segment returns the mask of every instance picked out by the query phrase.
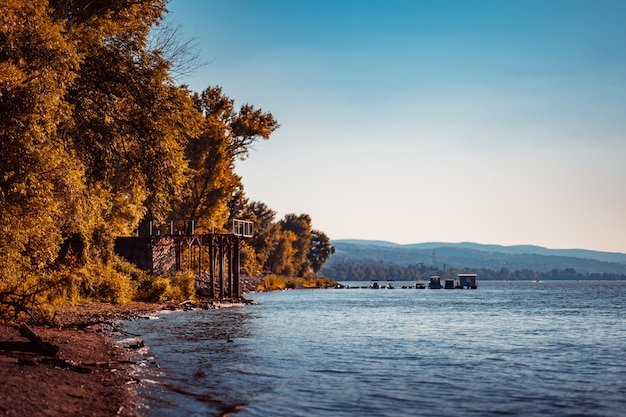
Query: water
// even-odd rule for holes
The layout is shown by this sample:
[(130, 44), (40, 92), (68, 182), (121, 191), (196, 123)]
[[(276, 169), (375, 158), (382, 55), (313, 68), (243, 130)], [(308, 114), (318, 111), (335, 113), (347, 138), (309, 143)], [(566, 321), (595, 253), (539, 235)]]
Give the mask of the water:
[(626, 416), (626, 282), (479, 282), (479, 290), (355, 289), (305, 290), (248, 295), (260, 305), (207, 311), (197, 311), (166, 314), (155, 320), (140, 320), (128, 324), (128, 331), (142, 335), (152, 355), (137, 372), (146, 382), (141, 392), (146, 399), (145, 416), (350, 416)]

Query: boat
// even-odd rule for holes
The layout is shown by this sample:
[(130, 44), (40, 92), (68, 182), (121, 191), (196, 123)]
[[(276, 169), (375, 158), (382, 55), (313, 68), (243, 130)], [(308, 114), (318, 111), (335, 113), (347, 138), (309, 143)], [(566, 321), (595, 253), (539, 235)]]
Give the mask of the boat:
[(429, 284), (429, 288), (432, 289), (440, 289), (442, 288), (440, 278), (439, 276), (431, 276), (430, 279)]
[(393, 280), (389, 280), (389, 281), (386, 287), (388, 289), (394, 289), (396, 288), (394, 284)]
[(454, 279), (450, 277), (446, 277), (444, 281), (444, 289), (454, 289), (455, 287)]
[(419, 281), (415, 284), (415, 288), (418, 289), (425, 289), (425, 284), (423, 282)]
[(458, 274), (459, 280), (459, 288), (462, 288), (477, 289), (477, 285), (476, 280), (477, 275), (475, 274)]
[(372, 281), (369, 288), (374, 289), (380, 289), (380, 286), (378, 280), (372, 280)]

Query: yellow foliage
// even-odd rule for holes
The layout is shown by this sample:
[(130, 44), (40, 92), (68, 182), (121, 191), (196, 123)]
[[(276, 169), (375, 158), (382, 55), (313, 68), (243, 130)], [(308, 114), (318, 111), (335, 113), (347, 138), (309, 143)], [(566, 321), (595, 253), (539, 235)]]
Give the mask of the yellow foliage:
[[(230, 214), (228, 203), (242, 182), (234, 170), (235, 160), (245, 158), (257, 138), (267, 139), (278, 126), (273, 116), (247, 104), (237, 111), (232, 100), (223, 95), (219, 86), (194, 95), (185, 87), (177, 87), (170, 75), (171, 65), (163, 51), (150, 46), (150, 30), (160, 22), (166, 10), (167, 0), (124, 2), (78, 2), (82, 7), (67, 7), (67, 2), (0, 0), (0, 144), (0, 285), (0, 320), (13, 320), (27, 315), (49, 321), (57, 306), (92, 301), (120, 304), (133, 300), (158, 301), (183, 301), (195, 297), (194, 276), (189, 273), (155, 277), (114, 256), (114, 237), (131, 234), (148, 211), (159, 220), (172, 212), (175, 217), (196, 219), (198, 231), (223, 231)], [(294, 232), (285, 231), (272, 263), (281, 274), (299, 273), (290, 260), (298, 248)], [(242, 258), (250, 274), (260, 273), (268, 253), (259, 262), (252, 247), (242, 249)], [(275, 285), (292, 289), (324, 286), (323, 280), (276, 280)]]
[(332, 279), (319, 276), (295, 278), (271, 274), (265, 277), (264, 281), (257, 286), (257, 291), (272, 291), (290, 289), (304, 289), (319, 288), (334, 287), (337, 283)]
[(146, 274), (138, 284), (135, 301), (156, 302), (170, 301), (179, 302), (195, 298), (195, 290), (194, 275), (189, 272), (182, 272), (167, 276), (153, 276)]
[(181, 302), (187, 300), (195, 298), (195, 277), (193, 273), (189, 272), (179, 272), (169, 277), (170, 281), (170, 293), (166, 294), (168, 300), (177, 301)]

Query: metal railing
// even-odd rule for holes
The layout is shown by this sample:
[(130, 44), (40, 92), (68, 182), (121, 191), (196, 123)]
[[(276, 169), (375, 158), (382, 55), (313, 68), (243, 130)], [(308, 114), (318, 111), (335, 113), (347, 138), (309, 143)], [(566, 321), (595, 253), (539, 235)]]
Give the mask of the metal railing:
[(252, 237), (254, 233), (254, 225), (252, 221), (248, 221), (235, 219), (233, 221), (233, 228), (232, 233), (237, 236), (248, 237)]

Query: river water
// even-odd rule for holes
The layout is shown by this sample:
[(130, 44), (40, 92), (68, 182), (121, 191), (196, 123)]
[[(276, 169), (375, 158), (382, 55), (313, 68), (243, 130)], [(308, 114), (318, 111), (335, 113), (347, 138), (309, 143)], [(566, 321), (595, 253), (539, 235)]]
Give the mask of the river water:
[(136, 374), (144, 381), (140, 393), (144, 399), (143, 414), (149, 417), (197, 416), (421, 416), (626, 416), (626, 282), (478, 282), (478, 290), (380, 289), (327, 289), (248, 294), (259, 305), (163, 314), (152, 320), (139, 320), (127, 323), (128, 331), (140, 335), (149, 348)]

